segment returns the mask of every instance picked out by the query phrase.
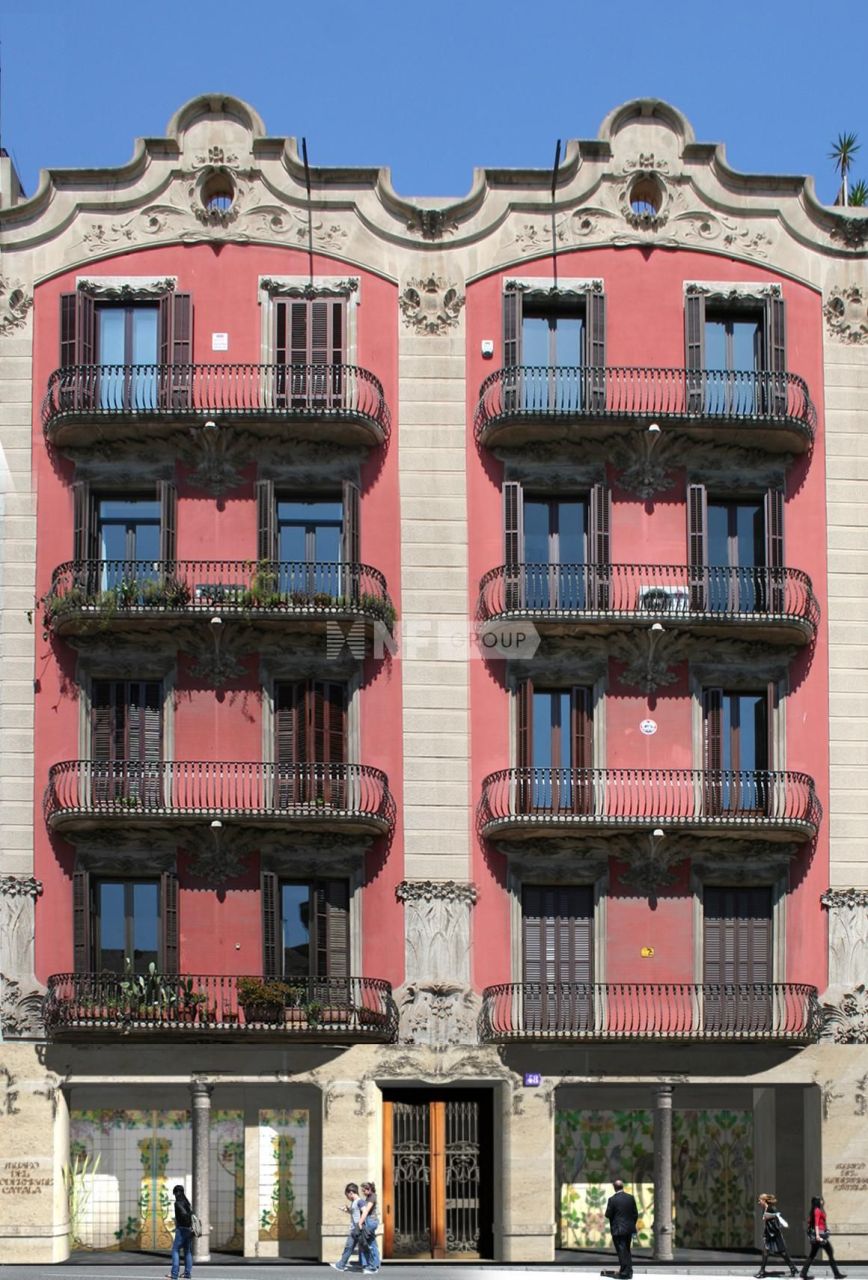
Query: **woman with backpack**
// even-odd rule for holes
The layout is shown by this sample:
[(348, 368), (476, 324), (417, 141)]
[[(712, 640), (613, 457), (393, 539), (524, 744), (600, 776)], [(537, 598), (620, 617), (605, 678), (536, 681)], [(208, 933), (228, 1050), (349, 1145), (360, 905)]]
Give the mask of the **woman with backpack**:
[(845, 1276), (838, 1267), (830, 1240), (823, 1198), (814, 1196), (811, 1201), (811, 1208), (807, 1224), (807, 1231), (810, 1244), (810, 1252), (801, 1270), (802, 1280), (808, 1280), (809, 1269), (820, 1249), (824, 1250), (830, 1263), (835, 1280), (845, 1280)]

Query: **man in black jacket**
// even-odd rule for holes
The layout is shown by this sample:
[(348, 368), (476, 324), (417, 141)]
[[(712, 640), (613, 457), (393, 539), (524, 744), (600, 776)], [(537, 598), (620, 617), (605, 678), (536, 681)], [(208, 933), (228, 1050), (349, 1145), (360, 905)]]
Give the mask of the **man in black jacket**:
[(632, 1237), (635, 1231), (639, 1215), (635, 1198), (630, 1194), (625, 1192), (623, 1182), (618, 1178), (613, 1184), (615, 1194), (609, 1198), (606, 1210), (606, 1216), (609, 1221), (612, 1238), (617, 1252), (619, 1263), (619, 1280), (630, 1280), (633, 1273), (631, 1250)]

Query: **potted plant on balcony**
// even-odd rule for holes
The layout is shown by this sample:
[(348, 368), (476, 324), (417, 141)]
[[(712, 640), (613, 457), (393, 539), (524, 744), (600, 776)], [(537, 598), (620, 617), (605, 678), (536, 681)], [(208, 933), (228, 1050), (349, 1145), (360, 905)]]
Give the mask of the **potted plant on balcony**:
[(280, 1025), (283, 1021), (288, 986), (280, 980), (243, 976), (238, 979), (237, 987), (239, 1004), (244, 1012), (246, 1024)]
[(178, 979), (175, 995), (174, 1010), (175, 1018), (178, 1022), (190, 1024), (195, 1022), (203, 1015), (207, 1001), (207, 994), (196, 989), (194, 981), (191, 977)]
[(305, 986), (286, 984), (286, 1001), (284, 1011), (284, 1021), (286, 1026), (301, 1026), (308, 1025), (307, 1011), (305, 1001), (306, 991)]

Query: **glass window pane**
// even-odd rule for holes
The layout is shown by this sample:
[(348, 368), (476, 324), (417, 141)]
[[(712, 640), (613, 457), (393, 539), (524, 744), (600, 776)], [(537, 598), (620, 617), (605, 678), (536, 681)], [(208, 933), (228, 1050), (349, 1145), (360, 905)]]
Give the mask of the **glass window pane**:
[(281, 887), (281, 905), (283, 956), (283, 970), (285, 976), (307, 976), (311, 973), (310, 937), (311, 895), (308, 884), (283, 883)]
[(708, 318), (705, 325), (705, 368), (711, 370), (725, 370), (727, 366), (727, 338), (725, 321)]
[(129, 362), (136, 364), (155, 364), (158, 360), (157, 340), (158, 330), (158, 311), (156, 307), (132, 307), (132, 349)]
[(314, 532), (314, 556), (317, 561), (323, 561), (334, 564), (341, 560), (341, 527), (333, 525), (317, 525)]
[(101, 882), (98, 887), (97, 899), (99, 922), (99, 934), (97, 943), (96, 970), (106, 969), (120, 974), (124, 970), (125, 942), (124, 884), (116, 882)]
[(119, 497), (99, 499), (98, 508), (98, 519), (103, 520), (153, 520), (159, 522), (160, 516), (160, 505), (158, 501), (150, 499), (138, 498)]
[(524, 559), (526, 563), (534, 563), (545, 564), (549, 563), (550, 531), (550, 509), (548, 501), (526, 499), (524, 505)]
[(736, 536), (738, 552), (738, 565), (746, 567), (764, 564), (764, 512), (762, 503), (739, 503), (736, 508)]
[(102, 560), (123, 560), (126, 556), (126, 525), (121, 523), (107, 522), (99, 524), (99, 555)]
[(124, 308), (97, 308), (97, 348), (98, 362), (102, 364), (125, 364), (125, 336), (126, 314)]
[(756, 319), (748, 319), (732, 321), (732, 366), (733, 370), (753, 372), (757, 367), (757, 360), (760, 328)]
[(304, 525), (296, 525), (284, 524), (279, 527), (278, 534), (278, 556), (281, 561), (303, 561), (307, 559), (306, 552), (306, 530)]
[(540, 316), (530, 316), (524, 315), (522, 323), (522, 352), (521, 359), (523, 365), (540, 365), (547, 366), (551, 363), (550, 350), (550, 326), (548, 317)]
[(555, 696), (557, 700), (557, 714), (560, 731), (559, 739), (560, 743), (559, 759), (555, 762), (557, 766), (567, 769), (573, 767), (572, 739), (571, 726), (571, 694), (569, 690), (561, 690)]
[(132, 911), (133, 963), (136, 973), (146, 973), (150, 963), (159, 964), (159, 886), (154, 882), (131, 884)]
[(277, 519), (279, 525), (285, 522), (312, 524), (331, 522), (342, 524), (343, 518), (343, 508), (341, 500), (309, 500), (290, 499), (277, 501)]
[(578, 500), (561, 501), (556, 504), (555, 520), (558, 536), (558, 563), (584, 563), (586, 542), (586, 504)]
[(137, 523), (133, 528), (133, 543), (132, 550), (134, 559), (138, 560), (151, 561), (159, 559), (160, 551), (160, 528), (159, 523)]
[(555, 320), (555, 365), (560, 366), (574, 367), (582, 364), (583, 342), (583, 322), (580, 317), (558, 316)]
[(551, 692), (534, 690), (533, 697), (533, 708), (532, 757), (534, 768), (548, 768), (553, 765), (552, 752), (552, 728), (554, 713), (553, 700), (554, 696)]

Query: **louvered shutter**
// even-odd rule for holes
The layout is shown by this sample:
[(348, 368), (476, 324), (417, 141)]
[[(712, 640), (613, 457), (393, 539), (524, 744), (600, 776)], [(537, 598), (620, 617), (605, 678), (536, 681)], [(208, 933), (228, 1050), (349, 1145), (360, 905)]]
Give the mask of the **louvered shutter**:
[(759, 887), (707, 887), (704, 894), (703, 955), (706, 1029), (746, 1034), (768, 1030), (771, 1020), (772, 934), (771, 889)]
[(771, 297), (766, 300), (765, 319), (765, 362), (770, 388), (770, 402), (765, 407), (765, 412), (770, 412), (776, 417), (786, 416), (787, 404), (785, 308), (783, 297)]
[(276, 521), (276, 506), (274, 484), (272, 480), (265, 479), (256, 481), (257, 523), (258, 530), (257, 545), (257, 557), (260, 562), (268, 564), (277, 560), (278, 553)]
[(705, 297), (699, 293), (686, 293), (685, 298), (685, 355), (687, 412), (692, 413), (701, 413), (703, 406), (703, 373), (705, 361), (704, 342), (705, 316)]
[(75, 318), (75, 363), (78, 367), (73, 383), (73, 398), (70, 407), (80, 410), (90, 409), (96, 405), (99, 393), (99, 373), (97, 367), (97, 323), (96, 310), (93, 299), (81, 290), (76, 293)]
[(707, 608), (707, 583), (708, 573), (706, 561), (707, 525), (707, 494), (704, 484), (689, 484), (687, 494), (688, 541), (688, 574), (691, 610), (701, 612)]
[(94, 558), (93, 518), (93, 497), (89, 483), (85, 481), (77, 481), (72, 485), (74, 530), (73, 547), (73, 556), (76, 561), (86, 561)]
[(162, 409), (171, 409), (174, 404), (175, 374), (173, 369), (174, 333), (174, 300), (171, 292), (160, 296), (158, 303), (158, 350), (159, 368), (157, 376), (157, 387), (158, 403)]
[(91, 692), (91, 733), (90, 752), (92, 776), (92, 801), (97, 805), (109, 802), (114, 799), (119, 777), (117, 763), (117, 735), (115, 693), (115, 682), (100, 679), (92, 681)]
[(172, 325), (170, 357), (172, 368), (171, 372), (172, 408), (189, 408), (193, 402), (192, 331), (192, 300), (190, 294), (182, 293), (171, 294)]
[(505, 595), (504, 606), (509, 611), (525, 607), (524, 576), (523, 487), (520, 482), (504, 481), (502, 487), (502, 503), (504, 538), (505, 579), (504, 586)]
[(265, 977), (279, 977), (283, 971), (283, 964), (280, 907), (280, 888), (277, 876), (274, 872), (262, 869), (261, 877), (262, 934), (263, 950), (263, 973)]
[(289, 807), (298, 801), (303, 794), (300, 788), (300, 763), (304, 758), (305, 727), (303, 722), (304, 702), (304, 684), (283, 683), (275, 687), (275, 757), (278, 782), (277, 791), (277, 800), (279, 807)]
[(521, 338), (522, 316), (522, 295), (520, 291), (508, 291), (503, 297), (503, 408), (508, 411), (517, 409), (521, 402), (521, 388), (522, 374), (521, 369), (522, 349)]
[(162, 925), (162, 949), (161, 964), (163, 972), (167, 974), (178, 974), (180, 970), (179, 907), (178, 879), (175, 869), (162, 872), (160, 879), (160, 910)]
[(729, 794), (729, 789), (721, 775), (723, 754), (722, 731), (723, 717), (722, 713), (723, 691), (719, 688), (709, 688), (703, 691), (704, 715), (704, 735), (705, 803), (707, 814), (711, 816), (721, 814), (724, 806), (724, 793)]
[(768, 608), (775, 613), (783, 613), (785, 609), (785, 576), (783, 572), (784, 560), (784, 492), (778, 488), (769, 488), (765, 494), (765, 551), (766, 567), (765, 574), (768, 584)]
[(91, 899), (90, 872), (77, 862), (73, 875), (73, 940), (74, 970), (78, 975), (92, 971), (91, 932), (92, 903)]
[(160, 807), (162, 791), (162, 689), (159, 681), (133, 681), (116, 689), (116, 695), (123, 693), (123, 705), (117, 696), (117, 711), (123, 714), (127, 722), (128, 742), (124, 754), (127, 760), (137, 762), (129, 771), (129, 794), (149, 809)]
[(341, 572), (347, 578), (341, 585), (341, 594), (346, 595), (350, 601), (357, 601), (361, 593), (358, 567), (361, 561), (360, 540), (360, 489), (353, 481), (345, 480), (342, 487), (343, 508), (342, 548), (341, 553), (345, 565)]
[(606, 406), (606, 358), (605, 327), (606, 305), (605, 295), (601, 292), (591, 291), (586, 296), (585, 351), (587, 398), (583, 398), (590, 412), (598, 413), (604, 411)]
[(516, 763), (519, 770), (514, 799), (515, 812), (520, 814), (532, 812), (535, 792), (533, 773), (533, 731), (532, 724), (533, 702), (533, 684), (530, 679), (518, 681), (516, 689)]
[(574, 812), (586, 814), (593, 812), (594, 805), (593, 786), (593, 735), (592, 712), (592, 692), (590, 688), (577, 686), (571, 692), (572, 738), (572, 748), (573, 768), (578, 771), (573, 791)]
[(157, 497), (160, 504), (160, 558), (163, 563), (163, 572), (170, 574), (174, 572), (174, 562), (176, 558), (177, 489), (173, 481), (162, 480), (157, 483)]
[(611, 522), (610, 511), (611, 498), (609, 488), (603, 484), (593, 485), (590, 493), (589, 514), (591, 545), (589, 549), (592, 562), (590, 577), (592, 596), (592, 607), (606, 612), (610, 607), (611, 575), (610, 526)]
[(60, 368), (69, 369), (78, 363), (77, 335), (76, 331), (77, 313), (77, 293), (69, 293), (61, 295), (60, 302)]
[(319, 969), (320, 975), (335, 979), (347, 979), (349, 975), (349, 893), (347, 881), (329, 880), (318, 886), (318, 897), (322, 904), (322, 911), (324, 946), (318, 937), (319, 963), (325, 967)]

